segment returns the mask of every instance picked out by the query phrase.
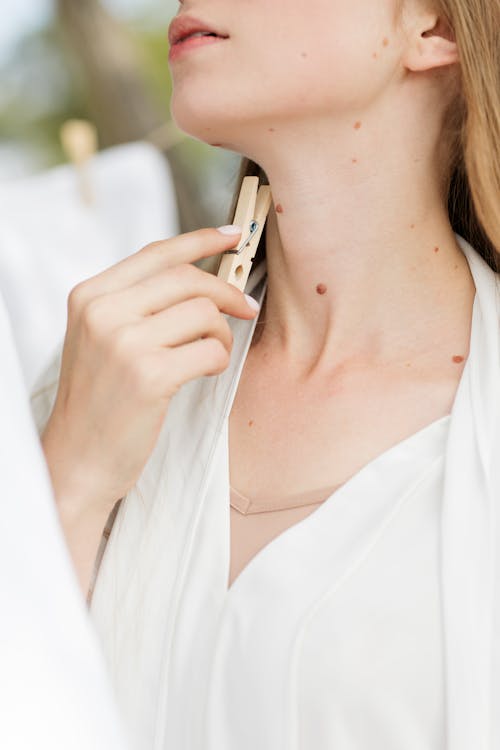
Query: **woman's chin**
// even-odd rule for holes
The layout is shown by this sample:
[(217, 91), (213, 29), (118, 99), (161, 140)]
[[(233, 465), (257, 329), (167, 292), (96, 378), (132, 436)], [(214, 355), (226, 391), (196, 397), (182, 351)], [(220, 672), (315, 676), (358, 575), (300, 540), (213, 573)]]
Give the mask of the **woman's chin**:
[(177, 102), (172, 98), (170, 109), (172, 120), (179, 129), (188, 135), (201, 140), (205, 140), (211, 137), (211, 131), (215, 132), (216, 122), (211, 116), (207, 108), (199, 106), (188, 106), (184, 99), (182, 103)]
[(183, 106), (179, 107), (171, 107), (171, 117), (176, 127), (187, 135), (195, 139), (206, 143), (209, 145), (232, 149), (230, 144), (233, 139), (228, 131), (228, 127), (227, 119), (222, 123), (219, 118), (212, 118), (206, 112), (194, 111)]

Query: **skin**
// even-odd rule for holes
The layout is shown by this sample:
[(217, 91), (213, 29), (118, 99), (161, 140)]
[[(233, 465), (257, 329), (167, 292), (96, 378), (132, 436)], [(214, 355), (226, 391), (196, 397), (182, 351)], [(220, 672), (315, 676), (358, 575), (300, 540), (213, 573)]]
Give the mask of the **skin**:
[(386, 449), (450, 411), (468, 350), (475, 285), (450, 225), (442, 190), (442, 125), (445, 108), (458, 84), (458, 52), (447, 23), (428, 3), (406, 0), (401, 18), (397, 17), (395, 0), (273, 0), (183, 0), (178, 13), (194, 15), (230, 37), (222, 43), (196, 49), (170, 63), (174, 86), (170, 110), (178, 126), (195, 138), (248, 156), (262, 166), (269, 179), (276, 209), (270, 213), (267, 224), (268, 290), (254, 343), (246, 362), (231, 415), (231, 477), (233, 485), (252, 498), (338, 485)]
[[(377, 339), (379, 352), (400, 343), (402, 330), (429, 323), (423, 312), (438, 305), (441, 288), (467, 283), (468, 267), (457, 247), (440, 192), (438, 154), (442, 118), (457, 58), (456, 45), (447, 39), (440, 18), (416, 2), (407, 3), (404, 24), (394, 25), (395, 2), (316, 0), (307, 4), (299, 0), (251, 0), (203, 2), (184, 0), (180, 10), (200, 17), (231, 36), (224, 43), (195, 50), (170, 64), (174, 87), (170, 110), (179, 127), (201, 141), (214, 142), (256, 160), (268, 175), (274, 198), (283, 211), (271, 216), (267, 229), (268, 271), (267, 326), (263, 335), (270, 347), (280, 346), (280, 356), (308, 368), (328, 368)], [(328, 295), (319, 300), (312, 292), (320, 282), (328, 287)], [(435, 258), (434, 247), (442, 248)]]

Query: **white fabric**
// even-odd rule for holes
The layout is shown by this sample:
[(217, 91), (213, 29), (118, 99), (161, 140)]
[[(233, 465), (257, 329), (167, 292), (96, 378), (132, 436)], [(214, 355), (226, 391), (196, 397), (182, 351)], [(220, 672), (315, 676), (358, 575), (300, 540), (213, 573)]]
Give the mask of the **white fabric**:
[[(98, 577), (92, 608), (119, 698), (137, 750), (247, 750), (333, 748), (340, 750), (392, 749), (391, 745), (358, 740), (333, 743), (336, 705), (325, 705), (324, 693), (330, 690), (326, 673), (320, 671), (315, 695), (307, 694), (314, 654), (342, 655), (342, 644), (332, 644), (336, 618), (325, 619), (316, 639), (312, 636), (322, 621), (310, 613), (328, 613), (322, 604), (369, 542), (370, 534), (355, 535), (354, 519), (374, 535), (379, 521), (390, 514), (398, 495), (389, 478), (374, 496), (380, 512), (371, 519), (367, 504), (368, 486), (362, 497), (351, 497), (353, 518), (341, 528), (328, 503), (262, 549), (227, 592), (229, 564), (229, 480), (227, 446), (227, 422), (236, 387), (253, 333), (254, 323), (230, 318), (234, 341), (231, 366), (218, 378), (202, 378), (184, 385), (172, 401), (158, 443), (136, 487), (121, 505)], [(470, 350), (447, 427), (448, 435), (439, 480), (442, 484), (439, 532), (440, 567), (439, 580), (443, 641), (443, 695), (439, 698), (439, 667), (429, 671), (428, 691), (435, 691), (434, 724), (416, 722), (406, 709), (421, 710), (422, 674), (413, 703), (396, 702), (399, 747), (443, 750), (497, 750), (500, 746), (500, 532), (498, 506), (500, 499), (500, 301), (498, 277), (464, 240), (457, 235), (476, 284)], [(380, 610), (374, 605), (365, 626), (382, 627), (383, 602), (397, 606), (384, 588), (385, 575), (373, 590), (381, 595)], [(364, 709), (354, 718), (362, 721), (365, 710), (387, 712), (383, 694), (359, 690)], [(314, 582), (314, 562), (332, 549), (332, 578)], [(263, 265), (253, 271), (247, 289), (262, 301), (266, 286)], [(431, 488), (422, 503), (414, 496), (404, 510), (437, 511)], [(50, 390), (33, 403), (40, 425), (45, 420), (53, 394)], [(408, 595), (420, 581), (414, 569), (407, 577)], [(436, 613), (415, 611), (416, 623), (427, 616), (436, 627)], [(408, 644), (396, 657), (413, 664)], [(293, 565), (309, 544), (307, 565)], [(355, 702), (359, 674), (352, 674), (352, 698)], [(442, 748), (439, 744), (440, 710), (444, 724)], [(363, 469), (354, 479), (363, 488)], [(436, 640), (428, 653), (438, 658)], [(349, 586), (339, 588), (338, 595), (349, 595)], [(300, 696), (295, 702), (287, 703), (286, 695)], [(423, 660), (424, 673), (432, 659)], [(267, 706), (265, 696), (277, 697)], [(399, 578), (399, 596), (405, 593)]]
[(125, 746), (112, 693), (99, 644), (79, 589), (57, 516), (44, 460), (30, 412), (10, 326), (3, 303), (0, 296), (0, 471), (4, 488), (0, 542), (0, 747), (4, 750), (116, 750)]
[[(439, 584), (439, 518), (441, 503), (443, 458), (449, 417), (438, 420), (369, 463), (306, 519), (285, 531), (249, 563), (234, 583), (221, 616), (208, 679), (208, 707), (202, 741), (186, 741), (185, 747), (215, 748), (315, 750), (421, 750), (443, 750), (444, 705), (442, 625)], [(176, 726), (178, 737), (190, 713), (191, 673), (199, 680), (193, 663), (189, 671), (177, 675), (182, 710)], [(168, 723), (166, 748), (171, 740), (173, 711)]]
[(51, 360), (65, 333), (68, 294), (76, 284), (114, 264), (152, 241), (177, 235), (179, 231), (175, 191), (168, 164), (160, 151), (147, 143), (133, 143), (103, 151), (95, 157), (89, 169), (89, 181), (96, 201), (89, 207), (80, 196), (78, 179), (73, 167), (62, 166), (40, 174), (0, 185), (0, 288), (11, 319), (25, 381), (29, 390)]

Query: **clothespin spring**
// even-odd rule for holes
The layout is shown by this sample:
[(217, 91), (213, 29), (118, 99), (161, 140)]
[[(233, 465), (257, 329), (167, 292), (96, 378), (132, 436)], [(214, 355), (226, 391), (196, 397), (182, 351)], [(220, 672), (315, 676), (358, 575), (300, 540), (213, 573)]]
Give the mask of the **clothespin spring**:
[(250, 224), (250, 233), (246, 240), (242, 243), (238, 249), (231, 249), (223, 252), (225, 254), (233, 254), (240, 255), (248, 244), (249, 244), (252, 238), (258, 230), (260, 225), (256, 220), (252, 220)]

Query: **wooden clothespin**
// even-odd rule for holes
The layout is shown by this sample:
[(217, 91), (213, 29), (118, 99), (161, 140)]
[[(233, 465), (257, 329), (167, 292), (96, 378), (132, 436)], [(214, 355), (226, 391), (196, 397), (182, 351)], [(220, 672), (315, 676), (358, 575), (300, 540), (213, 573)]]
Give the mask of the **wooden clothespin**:
[(217, 276), (232, 284), (242, 291), (244, 291), (262, 233), (270, 208), (272, 199), (270, 186), (266, 185), (259, 186), (259, 178), (255, 176), (248, 176), (243, 179), (233, 223), (243, 228), (243, 241), (237, 249), (227, 251), (223, 253)]
[(63, 124), (60, 132), (61, 144), (69, 160), (74, 166), (77, 172), (80, 192), (82, 199), (86, 204), (90, 205), (94, 203), (95, 197), (92, 187), (92, 183), (89, 174), (89, 162), (96, 153), (98, 149), (97, 128), (91, 123), (84, 120), (69, 120)]

